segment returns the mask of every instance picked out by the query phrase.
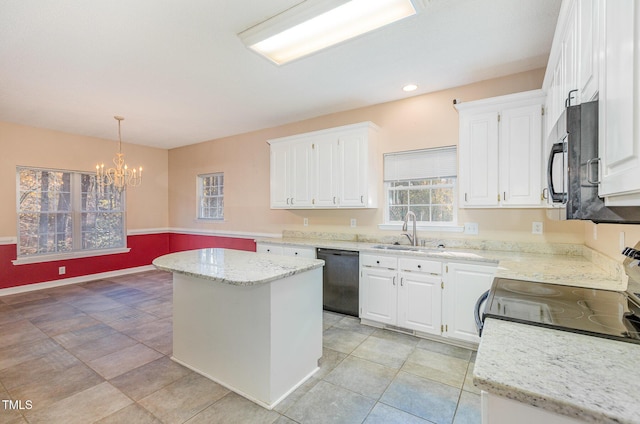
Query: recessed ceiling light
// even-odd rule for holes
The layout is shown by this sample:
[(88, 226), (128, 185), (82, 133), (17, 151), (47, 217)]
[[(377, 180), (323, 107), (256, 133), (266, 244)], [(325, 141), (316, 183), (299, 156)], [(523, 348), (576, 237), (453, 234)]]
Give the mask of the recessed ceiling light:
[(411, 0), (307, 0), (261, 23), (242, 32), (238, 35), (246, 46), (279, 65), (299, 58), (415, 14), (416, 10)]
[(415, 84), (407, 84), (401, 89), (406, 92), (410, 92), (414, 91), (419, 87)]

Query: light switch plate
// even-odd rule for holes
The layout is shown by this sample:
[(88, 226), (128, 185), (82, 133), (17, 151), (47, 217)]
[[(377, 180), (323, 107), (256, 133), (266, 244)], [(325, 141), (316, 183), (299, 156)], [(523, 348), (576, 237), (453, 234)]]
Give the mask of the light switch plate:
[(464, 232), (465, 234), (476, 235), (478, 234), (478, 223), (465, 223), (464, 226)]

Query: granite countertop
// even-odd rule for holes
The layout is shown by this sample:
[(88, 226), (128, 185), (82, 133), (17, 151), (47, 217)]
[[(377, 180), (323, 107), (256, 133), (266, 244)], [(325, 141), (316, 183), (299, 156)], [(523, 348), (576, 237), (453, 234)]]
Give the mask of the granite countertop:
[(166, 271), (174, 272), (198, 278), (239, 286), (249, 286), (267, 283), (306, 271), (324, 266), (324, 261), (320, 260), (267, 254), (228, 249), (211, 248), (173, 253), (156, 258), (152, 263), (156, 268)]
[[(512, 251), (494, 249), (489, 245), (482, 249), (454, 248), (437, 249), (427, 247), (419, 251), (379, 249), (372, 247), (383, 243), (358, 242), (323, 239), (284, 238), (280, 239), (261, 239), (256, 241), (275, 244), (351, 250), (366, 253), (385, 254), (436, 259), (444, 261), (460, 261), (497, 266), (496, 277), (507, 278), (593, 288), (623, 291), (627, 289), (627, 278), (619, 266), (611, 260), (602, 259), (597, 253), (583, 246), (574, 245), (566, 250), (569, 254), (557, 254), (553, 249), (545, 250), (545, 245), (541, 244), (540, 253), (519, 251), (515, 245)], [(495, 245), (503, 249), (504, 245)]]
[(640, 345), (488, 318), (485, 325), (474, 369), (474, 384), (479, 388), (491, 393), (585, 421), (593, 423), (640, 423), (640, 369), (637, 365), (640, 357)]

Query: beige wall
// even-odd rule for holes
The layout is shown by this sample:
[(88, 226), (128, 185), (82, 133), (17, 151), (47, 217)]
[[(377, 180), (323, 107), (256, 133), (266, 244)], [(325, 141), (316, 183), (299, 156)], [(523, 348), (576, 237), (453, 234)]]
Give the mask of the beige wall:
[[(169, 182), (170, 227), (227, 231), (280, 233), (284, 228), (311, 231), (332, 231), (394, 234), (398, 232), (377, 230), (383, 219), (382, 207), (375, 210), (270, 210), (269, 205), (269, 149), (267, 139), (371, 120), (381, 127), (381, 153), (458, 144), (458, 114), (451, 103), (454, 98), (469, 101), (540, 88), (545, 69), (533, 71), (359, 109), (320, 117), (292, 124), (175, 149), (169, 151)], [(464, 209), (459, 211), (459, 222), (479, 222), (480, 234), (474, 237), (507, 240), (584, 243), (585, 223), (548, 221), (544, 210), (528, 209), (490, 210)], [(209, 172), (225, 172), (225, 221), (216, 223), (196, 221), (196, 175)], [(532, 221), (543, 221), (545, 229), (544, 235), (531, 235)], [(351, 218), (357, 218), (357, 229), (349, 227)], [(431, 234), (424, 237), (449, 237), (450, 234)], [(309, 227), (302, 227), (304, 217), (309, 218)], [(383, 200), (381, 176), (379, 198)]]
[[(16, 195), (16, 166), (27, 166), (80, 171), (95, 171), (95, 165), (100, 161), (109, 164), (117, 150), (117, 141), (100, 139), (0, 122), (0, 198), (4, 199), (0, 208), (0, 237), (15, 237), (17, 228), (15, 199)], [(127, 164), (144, 167), (144, 179), (142, 185), (127, 192), (127, 229), (167, 228), (168, 224), (168, 150), (159, 149), (123, 143), (123, 150)]]

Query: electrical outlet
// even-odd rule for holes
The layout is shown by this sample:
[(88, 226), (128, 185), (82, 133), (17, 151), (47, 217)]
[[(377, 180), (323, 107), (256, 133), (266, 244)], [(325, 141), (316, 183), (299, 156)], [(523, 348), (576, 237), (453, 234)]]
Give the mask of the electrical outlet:
[(303, 226), (308, 226), (308, 218), (303, 218)]
[(59, 269), (59, 275), (63, 275), (66, 274), (66, 267), (64, 266), (60, 266)]
[(543, 223), (541, 222), (533, 222), (532, 225), (532, 234), (542, 234), (543, 232)]
[(464, 226), (464, 233), (472, 235), (477, 235), (478, 233), (478, 223), (465, 223)]
[(357, 223), (356, 219), (354, 218), (353, 217), (350, 221), (350, 226), (352, 227), (356, 227)]

